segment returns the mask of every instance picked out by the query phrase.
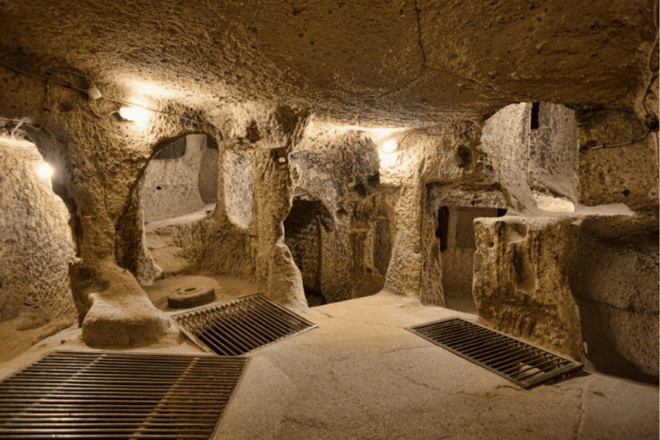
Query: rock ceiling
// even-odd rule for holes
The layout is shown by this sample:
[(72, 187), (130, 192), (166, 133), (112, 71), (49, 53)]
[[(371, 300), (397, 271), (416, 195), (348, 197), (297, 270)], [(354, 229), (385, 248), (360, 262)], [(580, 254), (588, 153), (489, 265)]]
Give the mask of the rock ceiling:
[(475, 120), (513, 102), (549, 101), (575, 105), (626, 106), (643, 91), (648, 74), (648, 56), (656, 35), (654, 0), (561, 0), (551, 1), (533, 0), (359, 0), (305, 0), (221, 1), (129, 0), (119, 1), (77, 0), (0, 0), (0, 61), (41, 76), (51, 67), (64, 67), (88, 74), (103, 92), (125, 99), (140, 95), (158, 100), (203, 109), (235, 103), (258, 101), (309, 108), (318, 117), (359, 125), (428, 125), (449, 120)]

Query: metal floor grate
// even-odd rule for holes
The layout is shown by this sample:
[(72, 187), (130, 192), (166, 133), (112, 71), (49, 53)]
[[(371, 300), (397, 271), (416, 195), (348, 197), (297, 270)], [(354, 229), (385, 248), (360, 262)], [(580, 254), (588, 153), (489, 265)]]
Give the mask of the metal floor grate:
[(211, 436), (248, 362), (248, 358), (207, 356), (192, 356), (94, 352), (55, 351), (0, 383), (0, 439), (43, 439), (62, 438), (85, 439), (129, 439), (146, 438), (169, 439), (206, 439)]
[(224, 303), (207, 306), (172, 316), (189, 335), (195, 338), (214, 352), (222, 356), (229, 355), (242, 355), (281, 339), (317, 327), (317, 325), (282, 307), (258, 294), (255, 294)]
[(442, 320), (409, 327), (408, 330), (474, 363), (490, 370), (514, 382), (524, 388), (528, 388), (558, 376), (582, 369), (583, 365), (571, 359), (560, 356), (488, 328), (459, 318), (450, 318)]

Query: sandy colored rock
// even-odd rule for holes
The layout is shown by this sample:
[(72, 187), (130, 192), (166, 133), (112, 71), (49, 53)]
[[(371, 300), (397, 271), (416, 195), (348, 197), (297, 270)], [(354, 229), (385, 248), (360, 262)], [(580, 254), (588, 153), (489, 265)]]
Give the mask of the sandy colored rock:
[(573, 255), (576, 248), (579, 223), (569, 217), (557, 218), (530, 218), (506, 216), (497, 218), (482, 218), (475, 220), (475, 237), (476, 245), (473, 293), (480, 319), (484, 320), (488, 325), (512, 335), (521, 336), (548, 348), (581, 359), (583, 349), (578, 308), (569, 285), (569, 272), (573, 263)]
[[(635, 234), (657, 241), (658, 222), (657, 55), (657, 5), (649, 0), (611, 2), (602, 7), (567, 0), (545, 3), (416, 0), (383, 3), (316, 0), (304, 2), (260, 1), (258, 6), (236, 2), (128, 1), (122, 3), (33, 1), (3, 3), (0, 18), (0, 136), (30, 138), (61, 171), (52, 186), (70, 213), (69, 226), (77, 254), (69, 272), (70, 287), (86, 340), (95, 345), (148, 344), (171, 340), (172, 330), (161, 314), (146, 301), (143, 286), (172, 275), (235, 275), (258, 285), (270, 299), (305, 311), (305, 285), (328, 291), (328, 302), (371, 293), (384, 285), (396, 294), (427, 304), (446, 305), (443, 279), (468, 291), (471, 251), (454, 252), (443, 261), (438, 234), (440, 206), (449, 207), (455, 243), (472, 244), (472, 225), (477, 223), (473, 289), (482, 318), (490, 324), (578, 357), (582, 356), (580, 311), (570, 269), (582, 245), (573, 236), (585, 205), (592, 207), (591, 217), (605, 217), (610, 203), (624, 203), (632, 210), (615, 223), (598, 225), (598, 234), (615, 225), (607, 240)], [(651, 296), (613, 283), (609, 288), (588, 277), (602, 273), (592, 266), (580, 296), (606, 319), (600, 328), (624, 358), (648, 371), (658, 347), (648, 348), (656, 327), (636, 304), (647, 304)], [(172, 142), (182, 138), (216, 142), (218, 152), (191, 149), (195, 161), (161, 166), (154, 179), (150, 172), (160, 155)], [(322, 204), (325, 213), (315, 216), (316, 236), (308, 241), (311, 226), (287, 244), (285, 224), (298, 199)], [(615, 260), (598, 259), (619, 275), (618, 262), (653, 269), (654, 260), (632, 258), (613, 244)], [(3, 198), (13, 224), (27, 224), (43, 216)], [(506, 220), (479, 220), (463, 209), (509, 209)], [(154, 204), (155, 218), (141, 210), (150, 192), (183, 185)], [(30, 251), (20, 261), (16, 278), (30, 279)], [(648, 293), (653, 270), (644, 270), (634, 285)], [(0, 306), (13, 316), (16, 295), (0, 295)], [(172, 222), (145, 227), (145, 218)], [(9, 174), (21, 169), (21, 163), (8, 166)], [(451, 201), (476, 203), (470, 206), (452, 205)], [(556, 214), (560, 208), (576, 215)]]
[(0, 177), (0, 244), (0, 322), (7, 321), (29, 312), (31, 322), (23, 324), (24, 329), (38, 327), (53, 319), (65, 318), (73, 322), (73, 308), (68, 270), (68, 265), (74, 261), (75, 247), (68, 222), (69, 214), (61, 199), (53, 193), (50, 176), (40, 176), (39, 171), (46, 163), (34, 144), (27, 142), (0, 138), (0, 162), (4, 171)]
[(180, 332), (178, 328), (171, 319), (155, 308), (139, 285), (128, 271), (119, 269), (107, 264), (101, 266), (100, 272), (96, 278), (106, 280), (106, 289), (87, 293), (87, 299), (91, 305), (82, 323), (82, 339), (88, 345), (94, 347), (138, 347), (156, 344), (163, 345), (172, 345), (179, 342)]
[[(614, 355), (622, 357), (646, 374), (658, 376), (658, 244), (657, 237), (637, 234), (632, 234), (614, 239), (600, 235), (588, 228), (580, 235), (579, 258), (572, 276), (572, 289), (581, 307), (584, 337), (588, 347), (587, 359), (591, 359), (597, 367), (612, 368), (607, 360)], [(611, 346), (616, 353), (609, 352)]]
[(168, 297), (168, 307), (173, 309), (190, 308), (206, 304), (215, 300), (215, 292), (213, 287), (200, 286), (198, 287), (191, 287), (178, 289), (172, 292)]
[[(145, 215), (145, 222), (156, 221), (177, 216), (198, 210), (204, 206), (199, 187), (199, 177), (202, 158), (206, 149), (206, 135), (190, 135), (181, 138), (173, 143), (166, 145), (149, 163), (145, 171), (144, 180), (141, 184), (140, 197)], [(180, 143), (183, 155), (176, 157), (162, 156), (166, 153)]]

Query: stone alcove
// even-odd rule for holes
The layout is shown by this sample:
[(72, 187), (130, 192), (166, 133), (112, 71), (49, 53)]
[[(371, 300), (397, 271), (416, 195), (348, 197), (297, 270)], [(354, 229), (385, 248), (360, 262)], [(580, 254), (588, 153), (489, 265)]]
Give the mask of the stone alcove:
[(505, 215), (507, 209), (495, 207), (443, 205), (438, 210), (438, 226), (436, 233), (442, 270), (442, 283), (446, 307), (455, 310), (478, 314), (472, 292), (472, 286), (474, 270), (474, 256), (476, 249), (474, 227), (473, 223), (475, 218), (488, 217), (499, 217)]
[(164, 145), (152, 158), (145, 169), (140, 195), (146, 223), (170, 219), (201, 210), (207, 205), (215, 204), (217, 196), (218, 152), (218, 147), (213, 138), (204, 134), (192, 134), (182, 136)]

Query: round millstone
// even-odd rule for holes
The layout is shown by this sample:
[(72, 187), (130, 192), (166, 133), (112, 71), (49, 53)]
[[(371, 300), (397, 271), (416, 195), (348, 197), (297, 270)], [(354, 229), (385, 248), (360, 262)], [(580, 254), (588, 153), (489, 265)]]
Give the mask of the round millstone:
[(168, 306), (174, 309), (189, 308), (207, 304), (215, 299), (215, 291), (213, 287), (203, 286), (201, 287), (192, 287), (176, 289), (168, 297)]

